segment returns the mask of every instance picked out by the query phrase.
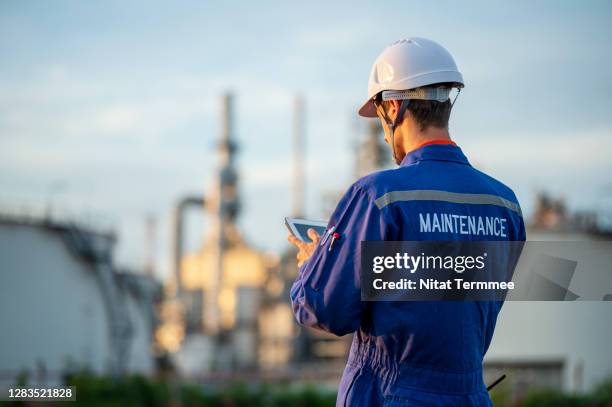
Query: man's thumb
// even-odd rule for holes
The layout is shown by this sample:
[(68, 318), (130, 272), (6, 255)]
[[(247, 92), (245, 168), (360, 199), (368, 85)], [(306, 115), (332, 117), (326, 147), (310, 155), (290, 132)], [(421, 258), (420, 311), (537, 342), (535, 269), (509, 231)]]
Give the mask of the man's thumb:
[(319, 235), (318, 234), (314, 229), (310, 228), (309, 228), (307, 232), (307, 233), (309, 237), (312, 241), (316, 241), (319, 239)]

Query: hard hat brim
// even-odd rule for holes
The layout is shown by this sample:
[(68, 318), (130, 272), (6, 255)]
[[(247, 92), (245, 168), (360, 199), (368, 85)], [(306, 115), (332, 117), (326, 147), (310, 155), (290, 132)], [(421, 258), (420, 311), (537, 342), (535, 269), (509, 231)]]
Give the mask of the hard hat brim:
[(358, 110), (358, 114), (363, 117), (372, 118), (373, 118), (377, 117), (376, 110), (372, 99), (371, 98)]

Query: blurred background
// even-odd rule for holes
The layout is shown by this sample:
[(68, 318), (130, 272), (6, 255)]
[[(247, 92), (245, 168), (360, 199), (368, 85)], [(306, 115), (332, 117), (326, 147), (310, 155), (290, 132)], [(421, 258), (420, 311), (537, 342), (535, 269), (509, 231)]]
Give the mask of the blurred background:
[[(350, 337), (337, 338), (296, 326), (287, 295), (296, 274), (295, 253), (287, 244), (284, 215), (325, 220), (348, 185), (367, 173), (392, 165), (377, 122), (357, 117), (356, 110), (365, 101), (369, 68), (383, 48), (401, 37), (424, 36), (440, 42), (453, 54), (466, 82), (451, 116), (450, 133), (474, 165), (515, 189), (529, 224), (529, 240), (610, 240), (612, 228), (612, 102), (611, 4), (605, 1), (471, 2), (241, 2), (55, 2), (2, 1), (0, 11), (0, 385), (78, 383), (77, 399), (93, 401), (103, 391), (133, 405), (189, 405), (238, 398), (251, 404), (277, 402), (333, 405), (336, 387), (344, 365)], [(589, 401), (612, 390), (612, 349), (611, 303), (506, 303), (485, 364), (487, 383), (504, 373), (509, 376), (495, 391), (499, 405), (525, 405), (543, 393)]]

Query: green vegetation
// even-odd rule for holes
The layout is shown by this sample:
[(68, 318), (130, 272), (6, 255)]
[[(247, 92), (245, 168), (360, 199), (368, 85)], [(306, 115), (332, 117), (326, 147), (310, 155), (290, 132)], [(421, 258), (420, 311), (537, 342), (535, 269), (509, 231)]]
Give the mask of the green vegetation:
[(612, 407), (612, 377), (599, 384), (590, 394), (580, 395), (575, 395), (549, 390), (538, 390), (530, 392), (524, 399), (514, 402), (511, 401), (510, 393), (506, 387), (502, 386), (498, 389), (493, 390), (491, 396), (493, 402), (496, 407)]
[(77, 401), (69, 406), (103, 407), (120, 405), (130, 407), (142, 406), (153, 407), (170, 406), (193, 407), (232, 407), (236, 406), (271, 407), (281, 407), (285, 406), (298, 407), (335, 406), (336, 392), (323, 390), (310, 386), (295, 387), (281, 384), (270, 384), (248, 385), (244, 383), (235, 383), (219, 389), (207, 390), (205, 386), (190, 384), (175, 384), (169, 381), (150, 379), (140, 376), (127, 376), (118, 380), (81, 373), (67, 378), (66, 384), (77, 388)]
[[(311, 386), (294, 386), (286, 384), (263, 384), (251, 385), (244, 383), (236, 383), (220, 388), (209, 389), (205, 386), (173, 382), (167, 380), (147, 378), (139, 375), (127, 376), (117, 379), (96, 376), (86, 373), (78, 373), (66, 377), (66, 385), (77, 387), (77, 401), (63, 403), (68, 406), (106, 407), (119, 406), (135, 407), (139, 406), (154, 407), (170, 406), (185, 407), (227, 407), (244, 406), (281, 407), (285, 406), (298, 407), (335, 406), (335, 392)], [(612, 407), (612, 378), (609, 378), (594, 389), (589, 395), (570, 395), (548, 390), (535, 391), (528, 394), (523, 400), (513, 402), (507, 388), (500, 386), (491, 393), (495, 407)], [(41, 405), (43, 404), (13, 402), (15, 403), (0, 403), (0, 405)], [(20, 377), (20, 385), (26, 385), (28, 381)], [(49, 403), (54, 406), (60, 403)]]

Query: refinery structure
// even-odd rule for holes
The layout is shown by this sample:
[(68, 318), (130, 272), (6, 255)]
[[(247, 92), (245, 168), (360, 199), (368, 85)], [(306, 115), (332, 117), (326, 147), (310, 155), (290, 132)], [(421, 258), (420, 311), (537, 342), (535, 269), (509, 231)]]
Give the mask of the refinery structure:
[[(166, 288), (166, 300), (161, 307), (162, 322), (156, 336), (160, 346), (170, 353), (179, 374), (198, 377), (230, 372), (250, 372), (262, 370), (283, 375), (295, 373), (294, 364), (321, 366), (322, 361), (327, 362), (330, 377), (336, 377), (348, 349), (349, 338), (341, 338), (296, 326), (289, 301), (290, 286), (297, 274), (295, 253), (291, 248), (279, 255), (264, 254), (254, 249), (245, 241), (236, 224), (240, 211), (239, 179), (235, 166), (237, 147), (232, 125), (234, 117), (232, 95), (228, 94), (222, 97), (221, 121), (223, 125), (217, 148), (217, 175), (211, 191), (207, 191), (201, 196), (186, 196), (179, 200), (174, 212), (174, 277)], [(293, 216), (303, 216), (304, 178), (303, 159), (304, 137), (304, 99), (297, 95), (294, 102), (293, 148)], [(184, 226), (185, 212), (191, 208), (205, 211), (211, 220), (205, 229), (201, 250), (193, 253), (184, 253)], [(369, 154), (363, 154), (365, 167)], [(363, 143), (368, 148), (372, 148), (370, 143)]]
[(78, 224), (46, 218), (2, 215), (0, 220), (0, 284), (2, 291), (0, 298), (0, 318), (3, 322), (0, 352), (0, 385), (14, 384), (17, 377), (26, 374), (35, 382), (42, 384), (60, 383), (63, 375), (70, 371), (86, 369), (97, 374), (119, 375), (130, 372), (153, 374), (157, 367), (152, 349), (154, 329), (157, 324), (156, 305), (161, 298), (161, 287), (150, 275), (118, 269), (114, 265), (113, 250), (116, 240), (114, 234), (95, 231)]
[[(235, 164), (237, 146), (232, 133), (232, 96), (228, 94), (222, 99), (222, 133), (217, 146), (218, 165), (216, 178), (212, 190), (200, 196), (186, 197), (180, 200), (175, 210), (174, 227), (174, 276), (167, 289), (168, 302), (162, 305), (164, 320), (158, 332), (159, 343), (168, 350), (175, 353), (174, 361), (183, 373), (191, 375), (203, 374), (215, 370), (227, 371), (237, 368), (253, 368), (257, 366), (260, 343), (259, 326), (262, 301), (266, 293), (264, 289), (270, 259), (250, 247), (243, 238), (236, 224), (240, 209), (237, 174)], [(184, 211), (193, 206), (208, 213), (211, 223), (206, 229), (201, 249), (195, 253), (183, 253)]]

